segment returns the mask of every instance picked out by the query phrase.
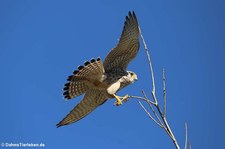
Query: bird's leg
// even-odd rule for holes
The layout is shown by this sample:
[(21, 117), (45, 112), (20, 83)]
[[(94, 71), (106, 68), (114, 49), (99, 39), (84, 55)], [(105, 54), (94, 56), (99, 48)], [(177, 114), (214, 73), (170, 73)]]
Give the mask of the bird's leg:
[(118, 105), (122, 105), (122, 101), (127, 102), (128, 100), (128, 96), (129, 98), (128, 94), (124, 96), (118, 96), (114, 94), (113, 95), (116, 99), (115, 105), (120, 106)]
[(113, 104), (117, 106), (122, 105), (122, 102), (120, 98), (122, 97), (120, 97), (115, 94), (112, 95), (116, 98), (116, 102)]
[(130, 99), (128, 97), (130, 96), (127, 94), (124, 96), (119, 98), (122, 98), (121, 102), (122, 101), (126, 102)]
[(121, 101), (127, 102), (129, 98), (128, 99), (129, 95), (127, 94), (124, 96), (116, 96), (118, 97), (122, 100)]

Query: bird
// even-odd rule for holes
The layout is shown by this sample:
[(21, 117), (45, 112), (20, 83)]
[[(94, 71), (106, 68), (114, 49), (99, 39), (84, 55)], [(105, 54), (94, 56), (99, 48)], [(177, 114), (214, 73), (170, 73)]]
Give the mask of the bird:
[(127, 71), (128, 64), (135, 58), (138, 53), (140, 47), (139, 38), (139, 30), (138, 21), (134, 11), (130, 12), (130, 10), (126, 17), (121, 36), (118, 43), (116, 47), (112, 48), (103, 62), (100, 57), (94, 58), (89, 61), (84, 62), (84, 65), (78, 66), (78, 69), (73, 72), (73, 75), (69, 76), (67, 80), (68, 81), (64, 86), (64, 91), (63, 95), (66, 100), (69, 100), (78, 96), (84, 94), (83, 99), (72, 109), (68, 115), (59, 122), (56, 126), (58, 127), (66, 125), (71, 124), (78, 121), (86, 116), (93, 111), (98, 107), (103, 104), (109, 99), (116, 98), (115, 105), (122, 105), (123, 100), (128, 98), (128, 95), (123, 96), (123, 97), (116, 95), (117, 92), (128, 85), (134, 83), (137, 79), (137, 75), (132, 71)]

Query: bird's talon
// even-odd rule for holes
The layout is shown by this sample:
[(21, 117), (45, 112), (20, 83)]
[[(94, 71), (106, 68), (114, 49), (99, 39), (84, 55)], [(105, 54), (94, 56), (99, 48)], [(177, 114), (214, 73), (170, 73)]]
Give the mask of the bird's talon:
[(113, 94), (116, 99), (116, 103), (115, 101), (114, 105), (118, 106), (122, 105), (122, 101), (121, 101), (120, 97), (114, 94)]
[(122, 105), (122, 101), (121, 100), (117, 100), (114, 104), (114, 105), (118, 106)]

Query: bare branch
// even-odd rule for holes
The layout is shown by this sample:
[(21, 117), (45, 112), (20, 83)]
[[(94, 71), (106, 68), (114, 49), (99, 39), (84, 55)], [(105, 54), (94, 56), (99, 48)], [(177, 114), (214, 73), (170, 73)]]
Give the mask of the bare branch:
[(144, 46), (146, 53), (149, 63), (150, 70), (152, 81), (152, 91), (155, 95), (155, 83), (153, 69), (151, 61), (150, 55), (148, 51), (148, 49), (143, 36), (141, 30), (139, 26), (140, 37), (141, 36), (143, 44), (144, 44)]
[[(143, 36), (141, 30), (139, 26), (139, 29), (140, 35), (142, 39), (148, 60), (150, 69), (150, 72), (152, 80), (152, 91), (151, 93), (154, 100), (154, 102), (150, 101), (147, 97), (144, 91), (142, 91), (142, 92), (144, 96), (144, 101), (146, 101), (149, 105), (152, 111), (156, 117), (158, 121), (158, 122), (154, 119), (152, 118), (154, 122), (161, 125), (162, 127), (170, 137), (172, 140), (174, 144), (177, 149), (181, 149), (180, 148), (176, 139), (167, 121), (166, 116), (166, 82), (164, 68), (163, 71), (163, 95), (164, 101), (163, 112), (162, 112), (158, 103), (158, 101), (155, 94), (155, 83), (153, 69), (151, 60), (149, 52)], [(151, 115), (141, 103), (139, 101), (139, 103), (143, 109), (144, 109), (146, 113), (152, 117)], [(159, 117), (155, 110), (154, 111), (153, 105), (157, 110), (157, 111), (159, 114), (160, 115), (161, 119)]]
[(189, 142), (188, 135), (188, 126), (186, 122), (185, 123), (185, 144), (184, 149), (188, 149), (187, 148), (191, 149), (191, 143)]
[(189, 142), (188, 141), (189, 149), (192, 149), (191, 143)]
[(163, 67), (163, 78), (162, 76), (163, 82), (163, 92), (164, 106), (163, 113), (163, 117), (166, 117), (166, 107), (167, 109), (166, 104), (166, 81), (165, 74), (165, 70)]
[[(166, 131), (170, 136), (177, 149), (180, 149), (179, 145), (170, 127), (167, 121), (166, 117), (163, 117), (163, 122), (165, 123), (166, 127)], [(162, 116), (162, 115), (161, 114), (161, 116)]]
[(187, 149), (188, 140), (188, 136), (187, 123), (185, 123), (185, 144), (184, 149)]
[[(164, 126), (161, 120), (158, 115), (155, 111), (152, 105), (152, 103), (151, 105), (148, 101), (148, 103), (153, 113), (157, 119), (158, 121), (163, 127), (164, 129)], [(145, 92), (144, 91), (143, 89), (142, 92), (145, 98), (148, 99)], [(153, 105), (156, 106), (157, 106), (155, 102)]]
[(163, 126), (152, 117), (152, 116), (147, 110), (144, 106), (140, 101), (138, 101), (141, 107), (142, 107), (149, 117), (151, 119), (160, 127), (163, 128), (165, 126)]
[(143, 97), (137, 96), (128, 96), (128, 98), (134, 98), (143, 100), (150, 104), (153, 104), (154, 106), (155, 103)]

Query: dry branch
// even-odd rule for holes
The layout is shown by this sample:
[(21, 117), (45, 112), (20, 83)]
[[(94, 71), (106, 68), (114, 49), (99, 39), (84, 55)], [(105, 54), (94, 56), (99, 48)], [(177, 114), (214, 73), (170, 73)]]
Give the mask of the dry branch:
[[(158, 103), (155, 92), (155, 83), (153, 69), (151, 58), (149, 52), (147, 45), (145, 41), (142, 33), (140, 28), (139, 26), (139, 30), (140, 34), (144, 47), (147, 57), (149, 64), (150, 73), (152, 81), (152, 89), (151, 93), (153, 100), (154, 101), (149, 100), (149, 99), (145, 93), (145, 91), (142, 91), (143, 97), (137, 96), (128, 96), (128, 98), (134, 98), (138, 99), (138, 102), (141, 107), (145, 112), (151, 120), (152, 120), (167, 133), (173, 142), (176, 148), (176, 149), (180, 149), (180, 147), (173, 133), (167, 120), (166, 110), (167, 112), (166, 102), (167, 98), (166, 97), (166, 83), (165, 70), (164, 68), (162, 73), (163, 89), (163, 112), (161, 109)], [(187, 149), (187, 145), (191, 149), (191, 146), (188, 141), (187, 130), (187, 125), (185, 124), (186, 135), (185, 144), (185, 149)], [(143, 105), (141, 101), (142, 101), (146, 102), (151, 110), (151, 112), (150, 113), (144, 105)], [(152, 111), (153, 115), (151, 113)]]

